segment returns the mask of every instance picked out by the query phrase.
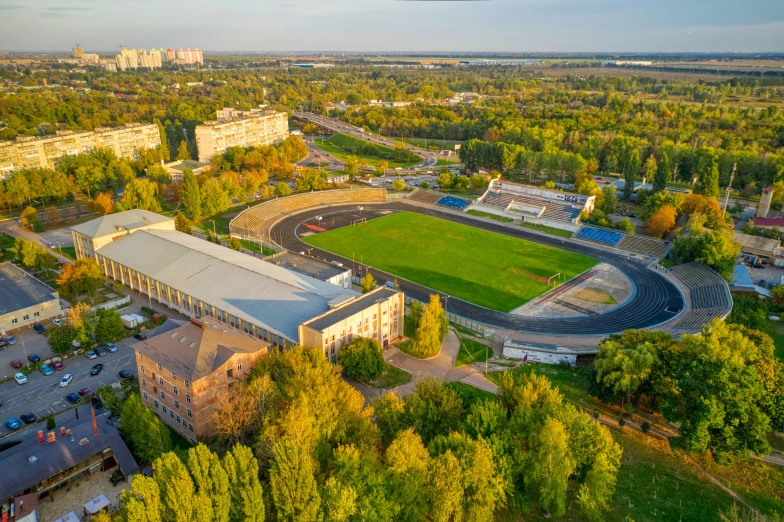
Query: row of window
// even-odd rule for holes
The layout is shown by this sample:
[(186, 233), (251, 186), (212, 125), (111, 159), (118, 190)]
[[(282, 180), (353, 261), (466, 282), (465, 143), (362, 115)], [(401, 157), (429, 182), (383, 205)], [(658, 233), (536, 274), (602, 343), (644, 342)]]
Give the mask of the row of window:
[[(153, 400), (155, 409), (160, 409), (163, 415), (169, 414), (170, 418), (174, 420), (179, 424), (183, 425), (183, 428), (187, 428), (190, 432), (194, 431), (192, 423), (188, 423), (186, 419), (173, 411), (169, 409), (164, 405), (159, 404), (158, 399)], [(188, 417), (191, 418), (191, 410), (188, 410)], [(144, 395), (145, 400), (149, 399), (145, 392)]]
[[(29, 321), (29, 314), (25, 314), (23, 317), (23, 321)], [(11, 324), (18, 324), (18, 322), (17, 318), (12, 318), (11, 320)], [(33, 316), (34, 318), (38, 318), (40, 317), (40, 313), (38, 312), (34, 312)]]
[[(153, 388), (156, 394), (160, 393), (160, 397), (165, 400), (165, 392), (162, 390), (159, 392), (157, 387), (154, 386)], [(185, 395), (186, 403), (191, 404), (191, 396), (188, 394)], [(179, 396), (179, 391), (177, 387), (173, 387), (173, 393), (175, 396)], [(142, 378), (142, 387), (146, 388), (146, 378)], [(159, 379), (159, 385), (161, 386), (165, 385), (163, 379)], [(179, 405), (178, 401), (175, 401), (175, 404)]]

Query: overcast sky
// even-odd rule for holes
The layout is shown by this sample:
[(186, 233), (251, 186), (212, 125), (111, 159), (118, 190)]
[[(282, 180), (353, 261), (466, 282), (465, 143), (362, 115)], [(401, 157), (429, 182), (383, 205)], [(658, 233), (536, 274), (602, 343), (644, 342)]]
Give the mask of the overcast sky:
[(120, 45), (133, 48), (200, 48), (206, 51), (545, 51), (784, 51), (784, 0), (409, 0), (0, 0), (0, 50), (67, 50), (78, 42), (88, 51), (113, 51)]

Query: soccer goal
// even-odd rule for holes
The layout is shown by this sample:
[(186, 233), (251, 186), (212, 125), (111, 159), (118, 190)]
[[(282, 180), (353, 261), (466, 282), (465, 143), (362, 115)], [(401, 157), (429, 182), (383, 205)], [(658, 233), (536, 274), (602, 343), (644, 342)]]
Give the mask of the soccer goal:
[(561, 279), (561, 274), (560, 272), (548, 278), (548, 287), (551, 283), (552, 284), (554, 285), (557, 281)]
[(352, 222), (352, 226), (356, 226), (356, 224), (365, 224), (367, 219), (365, 218), (360, 218), (353, 221)]

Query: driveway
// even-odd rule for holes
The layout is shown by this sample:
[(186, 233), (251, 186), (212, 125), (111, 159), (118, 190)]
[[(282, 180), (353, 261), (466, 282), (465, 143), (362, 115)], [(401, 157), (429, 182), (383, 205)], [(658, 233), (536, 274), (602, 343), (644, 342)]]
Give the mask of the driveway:
[(74, 246), (73, 242), (73, 238), (71, 234), (70, 226), (63, 227), (63, 228), (48, 230), (37, 234), (46, 241), (61, 247), (70, 247)]

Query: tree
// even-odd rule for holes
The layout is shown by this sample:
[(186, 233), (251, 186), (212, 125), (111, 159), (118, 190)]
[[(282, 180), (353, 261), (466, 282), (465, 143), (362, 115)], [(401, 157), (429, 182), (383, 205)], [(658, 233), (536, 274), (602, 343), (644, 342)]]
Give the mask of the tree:
[(419, 188), (423, 189), (424, 190), (429, 190), (431, 187), (430, 183), (426, 181), (423, 181), (423, 182), (419, 184)]
[(435, 355), (440, 351), (442, 342), (447, 332), (447, 324), (444, 311), (438, 294), (431, 294), (429, 304), (424, 307), (418, 326), (413, 338), (413, 343), (412, 352), (420, 357), (429, 357)]
[(53, 326), (47, 329), (44, 333), (49, 345), (53, 352), (59, 355), (63, 355), (71, 352), (74, 348), (72, 342), (77, 336), (73, 326), (65, 324), (60, 326)]
[(223, 461), (223, 466), (227, 473), (231, 498), (229, 517), (230, 522), (264, 522), (265, 512), (262, 494), (262, 487), (259, 481), (259, 475), (258, 462), (250, 448), (238, 444), (225, 454)]
[(676, 209), (669, 205), (665, 205), (657, 210), (655, 213), (647, 219), (644, 226), (647, 234), (656, 237), (660, 238), (667, 234), (675, 227), (676, 221)]
[(413, 427), (399, 433), (386, 450), (386, 460), (391, 490), (394, 498), (401, 507), (401, 513), (397, 519), (407, 521), (416, 521), (425, 520), (428, 510), (426, 490), (431, 466), (431, 460), (430, 455), (424, 445), (420, 436), (415, 433)]
[(105, 193), (100, 193), (89, 205), (93, 210), (101, 215), (107, 215), (115, 212), (116, 206), (110, 195)]
[(209, 512), (211, 516), (210, 520), (217, 522), (228, 522), (232, 499), (232, 493), (227, 472), (216, 454), (212, 452), (204, 444), (200, 443), (188, 450), (187, 459), (187, 467), (192, 477), (201, 501), (210, 505)]
[(386, 174), (387, 170), (389, 169), (389, 165), (387, 160), (381, 159), (378, 163), (378, 172), (380, 172), (382, 176)]
[(20, 237), (14, 239), (14, 246), (10, 249), (24, 266), (28, 268), (37, 268), (40, 263), (39, 259), (47, 253), (41, 245)]
[(379, 377), (384, 369), (384, 362), (382, 349), (377, 340), (363, 337), (358, 337), (350, 343), (341, 347), (338, 357), (338, 361), (342, 365), (344, 375), (351, 379), (358, 379), (373, 380)]
[(187, 144), (183, 139), (178, 146), (176, 160), (187, 160), (191, 159), (190, 153)]
[(94, 258), (84, 258), (77, 260), (75, 264), (67, 264), (63, 265), (63, 270), (57, 281), (60, 292), (65, 296), (73, 298), (85, 294), (89, 296), (92, 300), (99, 287), (105, 282), (105, 277)]
[(138, 459), (143, 462), (152, 462), (164, 453), (170, 450), (169, 430), (153, 412), (142, 404), (140, 397), (135, 394), (131, 394), (124, 403), (120, 415), (119, 427)]
[(400, 191), (404, 191), (406, 188), (405, 182), (402, 180), (398, 179), (393, 182), (392, 185), (393, 190), (400, 192)]
[(601, 211), (602, 210), (607, 214), (613, 214), (616, 210), (616, 206), (618, 201), (617, 192), (613, 185), (607, 185), (601, 190), (604, 196), (604, 200)]
[(344, 158), (344, 171), (352, 178), (358, 174), (359, 170), (359, 161), (355, 155), (349, 155)]
[(213, 216), (227, 210), (232, 203), (228, 194), (217, 180), (213, 178), (206, 181), (201, 187), (200, 196), (202, 208), (201, 215), (206, 216)]
[(186, 211), (192, 220), (197, 221), (201, 215), (202, 205), (200, 188), (196, 177), (191, 169), (184, 169), (183, 174), (183, 182), (182, 191), (183, 205)]
[(130, 489), (124, 489), (121, 494), (123, 510), (127, 520), (130, 522), (163, 522), (162, 514), (161, 494), (159, 486), (155, 478), (145, 476), (144, 474), (139, 474), (134, 477)]
[(631, 397), (646, 381), (650, 375), (657, 358), (655, 349), (653, 345), (645, 343), (629, 347), (614, 339), (607, 339), (600, 344), (599, 348), (600, 352), (593, 364), (597, 382), (601, 383), (604, 387), (612, 389), (614, 393), (631, 404)]
[(404, 398), (404, 418), (406, 425), (414, 427), (416, 432), (426, 444), (430, 444), (432, 440), (439, 436), (445, 436), (454, 431), (458, 431), (465, 413), (463, 401), (454, 389), (446, 386), (441, 379), (433, 378), (422, 378), (415, 385), (414, 393)]
[(179, 210), (175, 216), (175, 230), (188, 234), (192, 234), (192, 222)]
[(166, 133), (164, 128), (160, 120), (156, 118), (154, 121), (158, 128), (160, 139), (160, 143), (158, 149), (160, 153), (160, 159), (166, 162), (170, 161), (170, 152)]
[(365, 276), (362, 278), (361, 283), (362, 293), (368, 293), (376, 288), (376, 282), (373, 276), (370, 272), (367, 272)]
[(118, 210), (124, 211), (138, 208), (139, 209), (147, 210), (153, 212), (161, 212), (162, 208), (158, 198), (159, 192), (157, 184), (147, 179), (134, 179), (126, 185), (121, 201), (117, 205)]
[(311, 522), (318, 519), (320, 510), (320, 500), (314, 475), (314, 463), (312, 458), (301, 445), (290, 439), (283, 439), (276, 443), (273, 449), (274, 459), (270, 471), (270, 486), (279, 520), (291, 522)]
[(185, 520), (212, 520), (209, 499), (206, 495), (197, 494), (194, 482), (188, 472), (187, 468), (176, 454), (172, 452), (162, 454), (153, 464), (154, 476), (160, 490), (163, 522), (173, 522)]
[(232, 249), (232, 250), (239, 251), (242, 247), (240, 240), (234, 237), (231, 237), (228, 242), (228, 247)]
[(306, 169), (301, 172), (295, 181), (296, 186), (298, 191), (312, 191), (323, 190), (327, 184), (327, 176), (326, 172), (312, 169)]
[(658, 166), (656, 158), (651, 154), (646, 160), (643, 166), (643, 176), (647, 184), (648, 183), (655, 183), (656, 174), (658, 170)]
[(34, 224), (38, 221), (38, 211), (34, 207), (28, 206), (21, 212), (19, 218), (19, 222), (20, 226), (32, 228)]
[(287, 184), (283, 182), (279, 182), (276, 186), (275, 189), (276, 193), (280, 196), (283, 197), (291, 195), (292, 192), (290, 188)]
[(124, 338), (125, 330), (119, 315), (113, 310), (99, 309), (94, 312), (96, 322), (95, 331), (97, 338), (104, 342), (116, 342)]
[(718, 198), (720, 193), (719, 184), (718, 155), (713, 148), (703, 147), (697, 151), (700, 174), (699, 182), (696, 187), (696, 191), (708, 198)]
[(245, 443), (262, 424), (263, 418), (270, 406), (275, 392), (275, 385), (268, 374), (246, 382), (239, 381), (234, 383), (229, 393), (219, 394), (214, 410), (213, 419), (216, 430), (220, 437), (234, 443)]
[(654, 178), (654, 192), (657, 192), (665, 190), (667, 185), (671, 179), (671, 172), (668, 154), (663, 151), (658, 162), (656, 172)]
[(715, 230), (707, 229), (703, 226), (705, 219), (701, 214), (694, 214), (689, 222), (672, 244), (671, 255), (674, 261), (678, 264), (693, 261), (701, 262), (715, 270), (728, 280), (732, 277), (735, 261), (740, 252), (741, 244), (734, 242), (733, 231), (728, 229)]

